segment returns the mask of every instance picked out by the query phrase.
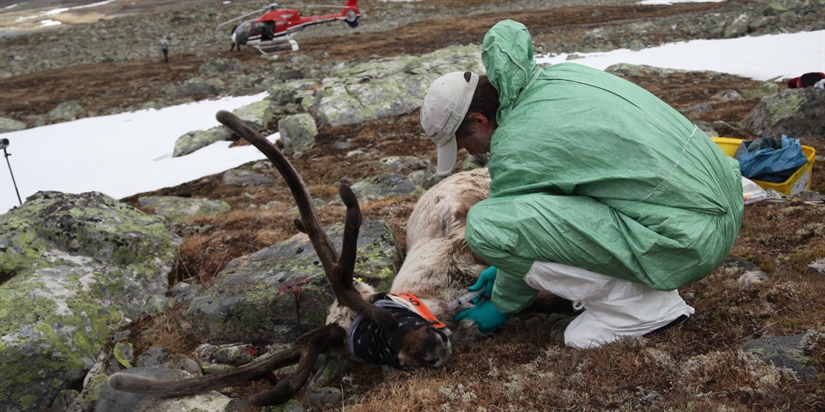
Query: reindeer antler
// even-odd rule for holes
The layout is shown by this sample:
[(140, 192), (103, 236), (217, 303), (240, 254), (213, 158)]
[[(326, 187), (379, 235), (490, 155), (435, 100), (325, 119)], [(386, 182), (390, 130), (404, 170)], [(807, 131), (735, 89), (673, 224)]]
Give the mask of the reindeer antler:
[[(385, 309), (374, 306), (364, 301), (353, 285), (353, 277), (357, 248), (357, 240), (362, 217), (356, 196), (348, 186), (342, 184), (338, 190), (347, 209), (341, 257), (323, 229), (305, 184), (299, 174), (279, 150), (256, 131), (248, 127), (236, 116), (226, 111), (219, 111), (216, 116), (219, 122), (254, 145), (272, 161), (287, 183), (297, 203), (301, 218), (294, 222), (297, 228), (308, 235), (320, 260), (338, 303), (345, 306), (366, 317), (381, 327), (393, 330), (398, 327), (398, 321)], [(190, 395), (241, 383), (264, 376), (271, 371), (298, 362), (297, 370), (290, 379), (280, 381), (274, 389), (254, 396), (250, 401), (256, 405), (268, 405), (284, 403), (295, 395), (306, 382), (319, 355), (330, 347), (343, 344), (347, 330), (336, 324), (329, 324), (303, 334), (287, 349), (272, 356), (226, 372), (176, 381), (166, 381), (125, 373), (115, 373), (108, 380), (112, 388), (123, 391), (153, 395), (159, 397), (173, 397)]]
[(108, 380), (110, 386), (117, 390), (151, 395), (163, 398), (193, 395), (230, 386), (243, 384), (248, 381), (263, 378), (270, 372), (295, 363), (299, 363), (295, 373), (290, 379), (279, 381), (275, 388), (256, 395), (249, 400), (256, 406), (281, 404), (289, 400), (298, 392), (308, 379), (313, 366), (322, 352), (332, 346), (341, 343), (346, 334), (346, 330), (335, 324), (329, 324), (303, 334), (287, 349), (269, 357), (225, 372), (174, 381), (159, 380), (127, 373), (115, 373)]
[(303, 180), (281, 151), (257, 132), (246, 125), (236, 116), (229, 112), (221, 110), (215, 115), (219, 122), (248, 141), (270, 159), (286, 181), (297, 203), (301, 219), (294, 222), (297, 228), (308, 235), (323, 267), (333, 292), (339, 303), (366, 317), (381, 327), (393, 330), (398, 327), (398, 322), (387, 310), (372, 305), (363, 300), (353, 285), (353, 275), (356, 257), (358, 232), (361, 224), (361, 213), (356, 196), (346, 184), (340, 184), (339, 193), (347, 209), (344, 231), (342, 251), (340, 258), (322, 226)]

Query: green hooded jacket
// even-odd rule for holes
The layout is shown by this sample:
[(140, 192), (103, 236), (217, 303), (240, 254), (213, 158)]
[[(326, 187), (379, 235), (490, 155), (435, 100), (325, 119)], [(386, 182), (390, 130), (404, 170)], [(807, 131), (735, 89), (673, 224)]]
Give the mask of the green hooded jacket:
[(744, 212), (739, 163), (725, 155), (711, 139), (677, 111), (641, 87), (610, 74), (575, 63), (562, 63), (540, 70), (535, 65), (530, 34), (522, 24), (509, 20), (496, 24), (484, 37), (482, 57), (490, 82), (499, 92), (498, 126), (491, 140), (489, 171), (491, 176), (490, 198), (475, 205), (468, 214), (466, 236), (471, 249), (499, 270), (491, 300), (505, 313), (519, 312), (531, 303), (537, 293), (522, 280), (534, 261), (556, 262), (647, 285), (657, 290), (672, 290), (705, 277), (726, 258), (738, 234)]

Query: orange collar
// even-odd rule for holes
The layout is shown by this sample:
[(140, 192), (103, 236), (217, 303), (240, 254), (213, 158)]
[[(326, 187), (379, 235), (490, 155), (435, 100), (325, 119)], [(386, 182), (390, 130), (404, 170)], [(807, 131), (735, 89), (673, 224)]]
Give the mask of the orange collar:
[(391, 293), (391, 295), (405, 299), (414, 306), (418, 309), (420, 315), (434, 327), (438, 329), (446, 328), (446, 325), (437, 319), (421, 301), (414, 294), (403, 292), (405, 293)]

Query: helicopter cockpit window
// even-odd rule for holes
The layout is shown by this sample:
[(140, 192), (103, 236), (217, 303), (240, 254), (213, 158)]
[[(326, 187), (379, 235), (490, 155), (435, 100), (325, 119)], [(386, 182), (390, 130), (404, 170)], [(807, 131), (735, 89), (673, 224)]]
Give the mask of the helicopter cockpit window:
[(251, 26), (250, 22), (245, 22), (236, 27), (232, 36), (234, 41), (238, 44), (246, 44), (249, 36), (249, 30)]
[(257, 35), (261, 34), (264, 31), (265, 25), (263, 22), (254, 22), (250, 31), (251, 34)]

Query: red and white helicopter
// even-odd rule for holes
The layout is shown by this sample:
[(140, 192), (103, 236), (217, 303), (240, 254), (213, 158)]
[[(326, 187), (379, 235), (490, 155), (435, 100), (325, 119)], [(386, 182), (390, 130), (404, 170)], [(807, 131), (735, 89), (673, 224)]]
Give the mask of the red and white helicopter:
[[(233, 28), (231, 33), (232, 41), (232, 47), (230, 51), (245, 44), (255, 47), (265, 55), (290, 48), (294, 51), (299, 49), (297, 43), (291, 36), (309, 26), (336, 21), (343, 21), (353, 28), (357, 27), (361, 13), (357, 6), (357, 0), (347, 0), (340, 14), (302, 16), (298, 10), (286, 8), (279, 9), (277, 4), (271, 4), (266, 7), (246, 14), (220, 24), (218, 28), (251, 15), (266, 11), (263, 15), (255, 19), (247, 20)], [(314, 7), (337, 8), (342, 6), (305, 6)]]

